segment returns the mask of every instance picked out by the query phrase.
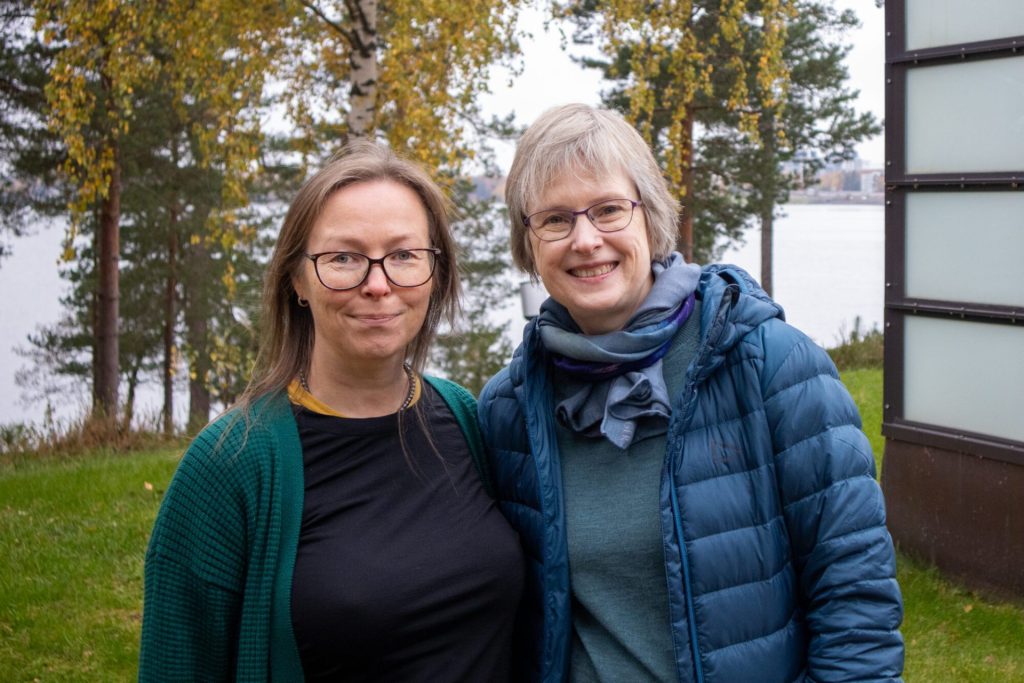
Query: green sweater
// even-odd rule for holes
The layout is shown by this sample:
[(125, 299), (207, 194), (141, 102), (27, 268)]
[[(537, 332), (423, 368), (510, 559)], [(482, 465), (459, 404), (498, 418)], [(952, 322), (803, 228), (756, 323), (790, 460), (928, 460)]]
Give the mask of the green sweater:
[[(293, 631), (290, 607), (291, 584), (303, 508), (304, 484), (300, 438), (287, 396), (282, 393), (258, 399), (245, 420), (233, 410), (204, 429), (186, 452), (167, 491), (151, 537), (145, 563), (145, 597), (139, 669), (139, 681), (301, 681), (304, 677)], [(462, 388), (444, 379), (424, 378), (441, 394), (460, 424), (488, 492), (490, 488), (476, 418), (475, 400)]]

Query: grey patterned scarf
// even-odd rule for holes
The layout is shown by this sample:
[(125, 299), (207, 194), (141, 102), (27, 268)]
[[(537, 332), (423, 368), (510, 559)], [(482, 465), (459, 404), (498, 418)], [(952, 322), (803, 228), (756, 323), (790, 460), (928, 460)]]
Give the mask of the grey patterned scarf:
[(693, 309), (693, 301), (701, 270), (696, 264), (686, 264), (680, 254), (673, 253), (664, 261), (651, 263), (655, 281), (647, 297), (622, 330), (600, 335), (584, 335), (565, 307), (550, 298), (543, 303), (538, 321), (538, 327), (544, 347), (553, 354), (553, 362), (566, 373), (567, 397), (556, 405), (556, 417), (563, 426), (577, 433), (597, 437), (602, 436), (621, 449), (627, 449), (633, 441), (666, 433), (671, 412), (669, 399), (662, 372), (662, 357), (667, 351), (675, 334)]

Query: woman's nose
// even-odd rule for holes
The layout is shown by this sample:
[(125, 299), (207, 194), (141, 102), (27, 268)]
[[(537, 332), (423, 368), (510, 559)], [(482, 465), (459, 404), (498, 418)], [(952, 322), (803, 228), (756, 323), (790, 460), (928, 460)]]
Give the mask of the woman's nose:
[(586, 214), (577, 217), (576, 225), (574, 227), (572, 237), (572, 246), (575, 250), (586, 253), (592, 252), (602, 244), (603, 240), (602, 234), (594, 225)]
[(363, 289), (364, 293), (375, 296), (382, 296), (390, 291), (390, 283), (387, 278), (383, 269), (383, 265), (379, 263), (375, 263), (371, 265), (363, 284)]

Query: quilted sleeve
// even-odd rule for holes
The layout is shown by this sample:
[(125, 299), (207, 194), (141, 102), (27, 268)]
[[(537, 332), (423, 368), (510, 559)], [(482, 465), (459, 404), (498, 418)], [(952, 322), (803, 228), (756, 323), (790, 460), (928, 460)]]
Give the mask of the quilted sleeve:
[[(502, 445), (496, 442), (497, 434), (508, 432), (514, 417), (497, 406), (504, 404), (507, 408), (512, 394), (508, 368), (504, 368), (486, 383), (480, 394), (477, 406), (480, 433), (487, 453), (493, 459), (494, 455)], [(493, 472), (495, 464), (493, 460), (490, 464)]]
[(813, 681), (898, 681), (903, 669), (904, 648), (899, 628), (903, 615), (901, 594), (895, 577), (894, 545), (885, 525), (884, 498), (875, 477), (874, 459), (855, 406), (828, 355), (809, 338), (788, 325), (773, 321), (762, 333), (766, 356), (762, 390), (774, 447), (777, 480), (797, 572), (801, 602), (810, 635), (807, 676)]

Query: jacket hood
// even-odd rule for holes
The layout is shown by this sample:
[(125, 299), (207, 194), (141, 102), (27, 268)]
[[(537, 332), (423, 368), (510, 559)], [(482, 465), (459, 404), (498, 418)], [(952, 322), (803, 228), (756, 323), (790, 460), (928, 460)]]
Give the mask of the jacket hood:
[(786, 320), (783, 308), (773, 300), (747, 272), (738, 266), (726, 264), (714, 264), (703, 267), (698, 291), (702, 301), (701, 316), (701, 344), (695, 364), (697, 371), (695, 378), (698, 382), (711, 375), (719, 366), (728, 352), (732, 349), (750, 332), (768, 320), (775, 318)]

